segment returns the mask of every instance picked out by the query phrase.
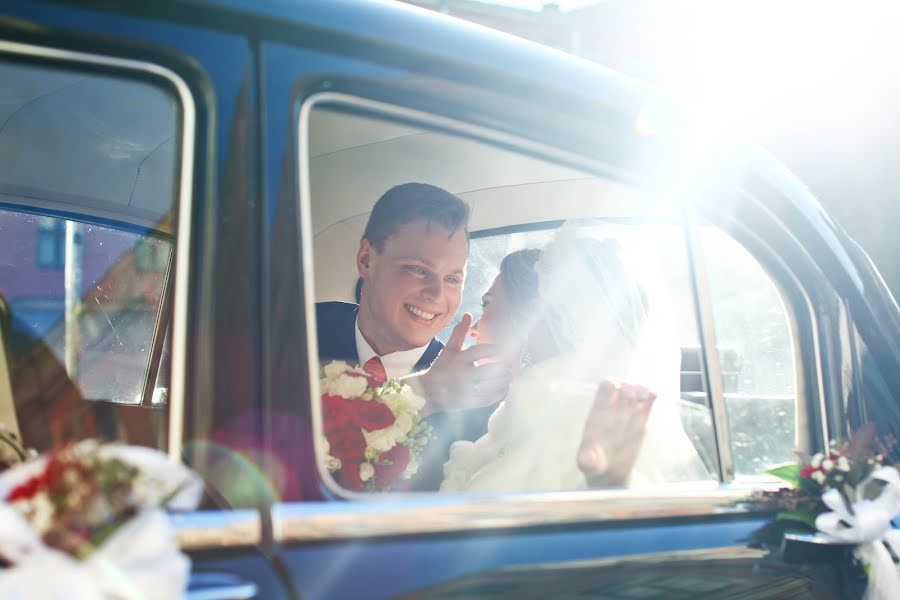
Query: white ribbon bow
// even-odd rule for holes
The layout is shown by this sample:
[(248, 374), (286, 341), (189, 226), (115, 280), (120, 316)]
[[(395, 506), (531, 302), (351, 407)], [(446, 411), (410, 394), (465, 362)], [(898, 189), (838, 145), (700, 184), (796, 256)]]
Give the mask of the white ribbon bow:
[[(822, 495), (823, 502), (833, 511), (819, 515), (816, 520), (817, 529), (837, 542), (856, 544), (855, 555), (865, 565), (869, 567), (867, 588), (863, 598), (867, 600), (895, 599), (900, 598), (900, 575), (885, 544), (889, 546), (895, 557), (900, 555), (900, 531), (893, 529), (891, 522), (900, 512), (900, 473), (893, 467), (881, 467), (868, 476), (855, 490), (857, 501), (852, 503), (852, 512), (837, 489), (832, 489)], [(883, 490), (873, 499), (864, 499), (871, 496), (872, 487), (883, 484)]]

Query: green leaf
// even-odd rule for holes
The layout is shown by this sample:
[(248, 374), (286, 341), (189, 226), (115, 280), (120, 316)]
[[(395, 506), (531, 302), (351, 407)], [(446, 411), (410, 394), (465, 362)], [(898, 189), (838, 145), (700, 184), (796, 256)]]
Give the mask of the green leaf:
[(794, 463), (785, 463), (766, 470), (765, 472), (778, 478), (785, 482), (794, 488), (798, 488), (801, 483), (801, 465)]
[(792, 512), (780, 512), (776, 514), (775, 521), (793, 521), (801, 523), (805, 525), (814, 531), (816, 530), (815, 520), (816, 518), (814, 514), (802, 511), (794, 511)]

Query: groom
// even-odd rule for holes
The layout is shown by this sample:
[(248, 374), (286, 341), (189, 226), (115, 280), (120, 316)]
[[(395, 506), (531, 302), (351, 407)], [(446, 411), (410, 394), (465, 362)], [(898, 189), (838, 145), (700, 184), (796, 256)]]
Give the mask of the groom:
[(486, 431), (486, 422), (496, 403), (505, 396), (511, 376), (507, 367), (500, 363), (480, 365), (479, 361), (495, 357), (496, 349), (489, 346), (474, 346), (466, 350), (461, 349), (472, 320), (467, 313), (453, 330), (446, 347), (434, 336), (452, 320), (461, 302), (468, 252), (468, 207), (461, 199), (435, 185), (408, 183), (392, 187), (375, 203), (357, 252), (357, 268), (362, 285), (358, 304), (335, 302), (317, 303), (316, 311), (320, 361), (341, 360), (364, 366), (368, 371), (381, 371), (385, 378), (398, 378), (427, 371), (408, 380), (426, 400), (424, 413), (436, 432), (423, 454), (419, 472), (412, 484), (414, 489), (436, 489), (442, 479), (441, 467), (448, 457), (450, 443), (459, 439), (476, 439)]
[[(451, 334), (446, 347), (434, 336), (450, 322), (460, 305), (468, 255), (468, 205), (442, 188), (420, 183), (408, 183), (392, 187), (375, 203), (358, 249), (357, 268), (362, 285), (358, 304), (339, 302), (317, 303), (316, 310), (320, 362), (339, 360), (361, 365), (387, 379), (422, 373), (406, 379), (426, 401), (424, 412), (435, 433), (422, 455), (419, 469), (411, 489), (436, 490), (442, 479), (442, 465), (448, 459), (450, 443), (462, 439), (474, 440), (485, 433), (489, 416), (507, 392), (511, 378), (510, 366), (498, 358), (498, 348), (486, 344), (461, 349), (472, 320), (467, 312)], [(656, 395), (642, 387), (607, 381), (599, 386), (596, 399), (587, 419), (577, 463), (591, 487), (614, 487), (626, 484), (642, 442), (646, 420)]]

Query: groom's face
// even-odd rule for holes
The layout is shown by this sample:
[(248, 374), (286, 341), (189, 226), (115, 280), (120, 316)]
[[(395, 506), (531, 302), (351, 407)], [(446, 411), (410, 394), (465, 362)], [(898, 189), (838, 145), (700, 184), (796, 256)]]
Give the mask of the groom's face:
[(358, 272), (364, 281), (360, 305), (360, 329), (375, 351), (382, 354), (424, 346), (451, 321), (461, 302), (468, 250), (468, 243), (465, 232), (461, 229), (452, 233), (442, 226), (422, 220), (415, 220), (400, 227), (395, 234), (386, 239), (380, 252), (367, 240), (362, 240), (357, 259)]

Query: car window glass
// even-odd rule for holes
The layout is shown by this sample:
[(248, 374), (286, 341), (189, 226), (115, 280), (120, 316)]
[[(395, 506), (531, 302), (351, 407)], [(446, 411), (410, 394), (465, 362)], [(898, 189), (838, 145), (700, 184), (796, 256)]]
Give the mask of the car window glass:
[[(544, 491), (711, 481), (715, 456), (711, 421), (696, 364), (699, 344), (682, 224), (669, 203), (618, 181), (387, 116), (371, 116), (334, 104), (314, 105), (304, 126), (309, 137), (309, 182), (319, 363), (318, 450), (321, 473), (347, 490), (359, 492), (391, 490), (462, 492)], [(460, 199), (471, 208), (469, 243), (449, 224)], [(627, 388), (622, 397), (600, 385), (607, 376), (648, 388)], [(455, 329), (467, 312), (475, 318), (471, 330)]]
[(0, 366), (8, 374), (9, 391), (0, 390), (0, 403), (15, 410), (1, 412), (26, 446), (42, 451), (70, 441), (95, 436), (164, 448), (165, 444), (167, 369), (160, 369), (167, 323), (174, 236), (173, 220), (179, 109), (176, 99), (158, 86), (121, 76), (91, 74), (74, 68), (37, 66), (5, 60), (0, 62), (4, 91), (0, 104), (0, 272), (1, 321), (6, 360)]
[(773, 280), (751, 254), (734, 240), (719, 229), (710, 226), (700, 229), (712, 299), (716, 339), (736, 476), (762, 475), (767, 468), (795, 460), (797, 417), (796, 363), (790, 323), (786, 307)]
[(877, 441), (890, 450), (890, 454), (885, 457), (884, 464), (897, 464), (900, 460), (900, 446), (890, 443), (900, 438), (900, 411), (889, 383), (881, 367), (877, 362), (856, 327), (852, 326), (852, 339), (855, 344), (856, 364), (855, 391), (854, 395), (858, 401), (860, 414), (854, 415), (856, 423), (851, 422), (851, 426), (855, 428), (861, 426), (864, 421), (874, 423)]

